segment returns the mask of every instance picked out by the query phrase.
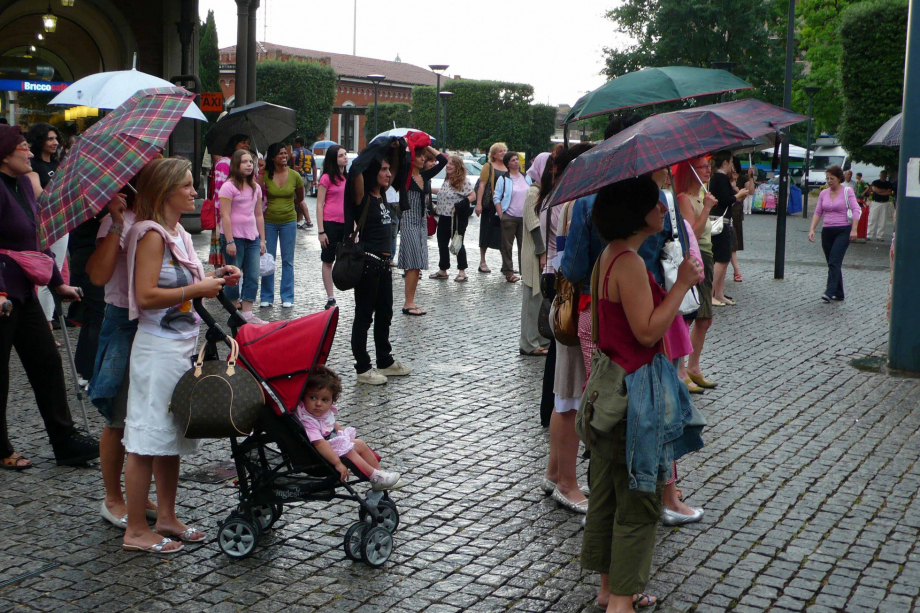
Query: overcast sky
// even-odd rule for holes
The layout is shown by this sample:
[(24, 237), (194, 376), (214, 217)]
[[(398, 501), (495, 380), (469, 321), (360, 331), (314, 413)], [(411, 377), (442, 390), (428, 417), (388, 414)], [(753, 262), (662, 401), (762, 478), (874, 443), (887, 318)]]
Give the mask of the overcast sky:
[[(425, 67), (431, 64), (449, 64), (448, 74), (474, 79), (489, 79), (528, 83), (535, 87), (535, 102), (572, 105), (580, 96), (602, 84), (605, 79), (598, 74), (603, 66), (602, 47), (616, 45), (624, 39), (614, 32), (614, 24), (604, 18), (605, 12), (618, 4), (617, 0), (561, 0), (434, 2), (395, 0), (388, 2), (357, 0), (357, 55), (393, 61), (398, 53), (402, 61)], [(258, 18), (258, 40), (297, 47), (347, 54), (352, 53), (354, 0), (313, 1), (309, 0), (261, 0)], [(231, 0), (199, 0), (201, 16), (204, 20), (209, 9), (214, 10), (220, 47), (236, 45), (236, 4)], [(263, 35), (267, 3), (267, 38)]]

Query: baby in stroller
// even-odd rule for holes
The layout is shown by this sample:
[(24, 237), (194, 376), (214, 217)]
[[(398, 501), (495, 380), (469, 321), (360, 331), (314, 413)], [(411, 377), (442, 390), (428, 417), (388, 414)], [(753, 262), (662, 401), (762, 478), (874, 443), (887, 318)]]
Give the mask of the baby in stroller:
[(356, 470), (360, 471), (368, 479), (374, 491), (399, 489), (406, 485), (398, 473), (381, 470), (378, 455), (362, 440), (355, 438), (356, 432), (352, 427), (342, 428), (335, 420), (337, 410), (333, 403), (337, 401), (342, 389), (340, 377), (331, 369), (322, 365), (316, 365), (308, 376), (303, 395), (296, 408), (295, 415), (303, 426), (310, 441), (324, 458), (333, 465), (340, 475), (343, 482), (348, 479), (348, 469), (340, 458), (347, 458)]

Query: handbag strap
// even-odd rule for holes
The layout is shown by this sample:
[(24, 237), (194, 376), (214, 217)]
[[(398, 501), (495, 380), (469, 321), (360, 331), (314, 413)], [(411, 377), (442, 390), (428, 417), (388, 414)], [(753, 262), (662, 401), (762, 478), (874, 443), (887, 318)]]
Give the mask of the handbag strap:
[[(232, 377), (235, 373), (235, 367), (239, 353), (239, 346), (236, 340), (231, 337), (227, 337), (227, 340), (230, 345), (230, 352), (227, 359), (228, 364), (226, 374)], [(194, 376), (197, 378), (201, 376), (205, 353), (208, 344), (204, 343), (201, 348), (195, 362), (195, 369)]]
[(591, 331), (591, 338), (595, 345), (599, 342), (599, 318), (598, 313), (599, 279), (600, 257), (598, 257), (593, 268), (591, 278), (591, 322), (592, 326)]

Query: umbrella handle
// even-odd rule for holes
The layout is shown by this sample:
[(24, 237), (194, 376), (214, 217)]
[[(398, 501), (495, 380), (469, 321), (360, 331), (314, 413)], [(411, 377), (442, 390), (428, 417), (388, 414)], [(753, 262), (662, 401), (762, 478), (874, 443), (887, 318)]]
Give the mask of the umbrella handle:
[(705, 185), (692, 165), (690, 165), (691, 170), (698, 180), (706, 193), (709, 193), (709, 190), (706, 184)]

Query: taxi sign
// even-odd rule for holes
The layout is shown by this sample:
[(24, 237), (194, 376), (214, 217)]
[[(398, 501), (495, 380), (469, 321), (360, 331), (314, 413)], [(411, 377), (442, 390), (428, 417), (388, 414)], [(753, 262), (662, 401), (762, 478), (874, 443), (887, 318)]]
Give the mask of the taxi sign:
[(222, 112), (224, 109), (224, 98), (222, 93), (219, 92), (215, 93), (201, 93), (201, 102), (200, 107), (203, 112)]

